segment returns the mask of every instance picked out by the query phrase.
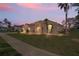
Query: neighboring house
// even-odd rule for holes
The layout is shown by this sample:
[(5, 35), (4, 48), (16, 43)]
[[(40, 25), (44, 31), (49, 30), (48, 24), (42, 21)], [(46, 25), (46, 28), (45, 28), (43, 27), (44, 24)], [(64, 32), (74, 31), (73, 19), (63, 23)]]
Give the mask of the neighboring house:
[(8, 27), (8, 24), (1, 22), (0, 23), (0, 31), (7, 31)]
[(3, 22), (2, 27), (8, 28), (8, 24), (4, 23)]
[(13, 31), (17, 32), (15, 31), (21, 31), (21, 29), (23, 25), (14, 25), (13, 27)]
[(48, 20), (47, 19), (47, 24), (45, 20), (41, 21), (39, 21), (29, 24), (24, 24), (26, 25), (22, 26), (22, 30), (23, 30), (21, 33), (29, 34), (27, 33), (32, 34), (41, 34), (52, 33), (50, 34), (54, 33), (52, 34), (56, 33), (55, 34), (60, 32), (63, 28), (64, 27), (60, 24), (59, 23)]
[(8, 24), (4, 23), (0, 23), (0, 27), (3, 27), (8, 28)]
[(1, 21), (0, 21), (0, 30), (1, 32), (10, 31), (12, 32), (13, 30), (13, 32), (18, 31), (18, 32), (21, 31), (22, 25), (14, 25), (9, 28), (8, 25), (10, 24), (6, 23), (5, 23)]

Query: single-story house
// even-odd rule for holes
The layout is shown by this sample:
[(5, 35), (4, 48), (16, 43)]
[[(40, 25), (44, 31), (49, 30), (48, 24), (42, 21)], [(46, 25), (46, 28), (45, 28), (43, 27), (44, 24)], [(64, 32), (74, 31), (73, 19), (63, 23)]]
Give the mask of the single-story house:
[(48, 20), (49, 19), (45, 19), (45, 20), (38, 21), (30, 24), (25, 24), (22, 26), (22, 30), (21, 33), (28, 34), (47, 34), (45, 33), (55, 34), (59, 33), (63, 28), (64, 27), (60, 24), (56, 22)]

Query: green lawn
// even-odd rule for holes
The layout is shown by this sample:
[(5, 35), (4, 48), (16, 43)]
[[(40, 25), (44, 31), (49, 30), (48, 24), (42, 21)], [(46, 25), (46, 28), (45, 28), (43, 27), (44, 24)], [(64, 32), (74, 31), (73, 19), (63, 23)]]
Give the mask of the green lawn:
[(61, 37), (55, 36), (51, 36), (47, 37), (46, 35), (27, 35), (21, 34), (15, 33), (17, 34), (13, 33), (14, 34), (7, 34), (19, 39), (20, 40), (22, 40), (27, 43), (39, 48), (44, 49), (53, 53), (55, 53), (59, 55), (70, 56), (76, 56), (74, 55), (79, 56), (79, 43), (71, 40), (72, 38), (72, 36), (65, 36)]
[(70, 32), (70, 36), (71, 38), (75, 38), (79, 39), (79, 29), (77, 30), (73, 30)]
[(8, 44), (0, 37), (0, 56), (21, 56), (21, 54), (20, 54)]

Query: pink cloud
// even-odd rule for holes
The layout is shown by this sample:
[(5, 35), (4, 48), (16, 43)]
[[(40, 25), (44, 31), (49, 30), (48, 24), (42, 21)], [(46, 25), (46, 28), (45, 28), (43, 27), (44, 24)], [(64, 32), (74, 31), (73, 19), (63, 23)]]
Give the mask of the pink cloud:
[(0, 3), (0, 10), (7, 11), (14, 11), (14, 10), (9, 4), (5, 3)]
[(30, 3), (18, 3), (18, 5), (23, 7), (32, 8), (39, 9), (40, 8), (40, 4), (36, 4)]
[(54, 10), (54, 11), (58, 9), (57, 5), (56, 4), (52, 4), (50, 3), (46, 5), (45, 3), (41, 4), (42, 3), (17, 3), (17, 5), (25, 8), (29, 8), (35, 10), (44, 10), (45, 11)]

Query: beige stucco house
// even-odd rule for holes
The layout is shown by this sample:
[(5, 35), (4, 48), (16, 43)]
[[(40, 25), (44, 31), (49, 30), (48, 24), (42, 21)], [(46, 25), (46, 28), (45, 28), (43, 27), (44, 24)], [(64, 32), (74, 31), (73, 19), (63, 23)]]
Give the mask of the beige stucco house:
[(29, 24), (25, 24), (22, 28), (22, 29), (21, 33), (26, 34), (44, 34), (48, 33), (51, 34), (55, 34), (59, 33), (59, 30), (60, 32), (63, 28), (64, 27), (60, 24), (56, 22), (48, 20), (49, 19), (44, 19), (46, 20), (39, 21)]

